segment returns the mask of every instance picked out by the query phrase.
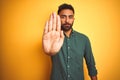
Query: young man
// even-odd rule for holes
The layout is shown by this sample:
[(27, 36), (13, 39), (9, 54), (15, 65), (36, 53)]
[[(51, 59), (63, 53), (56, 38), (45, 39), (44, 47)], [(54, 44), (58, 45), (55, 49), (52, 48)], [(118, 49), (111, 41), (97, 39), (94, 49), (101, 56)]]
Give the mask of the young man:
[(83, 62), (83, 58), (85, 58), (85, 59), (87, 66), (89, 74), (91, 78), (91, 80), (97, 80), (97, 71), (95, 65), (95, 63), (91, 48), (90, 42), (87, 36), (76, 31), (72, 28), (74, 21), (74, 8), (69, 4), (62, 4), (61, 6), (60, 4), (58, 11), (58, 15), (57, 15), (54, 13), (51, 14), (50, 18), (46, 23), (44, 30), (43, 37), (43, 48), (45, 53), (51, 56), (52, 62), (52, 69), (51, 80), (84, 80)]

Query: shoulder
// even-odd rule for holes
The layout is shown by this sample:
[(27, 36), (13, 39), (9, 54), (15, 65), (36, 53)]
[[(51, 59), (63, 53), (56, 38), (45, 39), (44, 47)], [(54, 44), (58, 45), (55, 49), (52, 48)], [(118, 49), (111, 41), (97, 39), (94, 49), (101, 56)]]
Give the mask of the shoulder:
[(89, 40), (88, 36), (84, 34), (74, 30), (74, 34), (79, 38), (86, 40)]
[(75, 34), (77, 38), (77, 40), (81, 41), (81, 43), (85, 43), (85, 44), (88, 48), (91, 44), (91, 43), (87, 35), (84, 34), (76, 31), (74, 31)]

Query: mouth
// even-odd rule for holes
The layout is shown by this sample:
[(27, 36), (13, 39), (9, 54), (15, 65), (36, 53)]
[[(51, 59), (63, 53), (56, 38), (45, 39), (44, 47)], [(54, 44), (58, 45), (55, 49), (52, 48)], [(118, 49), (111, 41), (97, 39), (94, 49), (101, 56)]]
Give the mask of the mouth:
[(70, 24), (66, 24), (63, 26), (70, 26)]
[(64, 25), (67, 26), (71, 26), (68, 24)]

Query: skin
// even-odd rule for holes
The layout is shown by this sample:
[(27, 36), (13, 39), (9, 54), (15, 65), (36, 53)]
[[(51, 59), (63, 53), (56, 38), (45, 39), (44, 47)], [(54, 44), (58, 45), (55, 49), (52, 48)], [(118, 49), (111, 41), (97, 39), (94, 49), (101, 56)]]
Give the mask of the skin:
[(72, 30), (72, 26), (74, 21), (74, 16), (73, 11), (68, 9), (63, 9), (65, 10), (62, 10), (59, 14), (61, 21), (61, 27), (63, 27), (67, 30), (64, 30), (64, 34), (65, 33), (67, 37), (69, 37)]
[[(63, 44), (64, 38), (64, 32), (66, 36), (69, 37), (71, 33), (72, 29), (72, 26), (74, 22), (75, 17), (74, 19), (74, 14), (72, 10), (68, 9), (63, 9), (59, 14), (58, 16), (56, 13), (52, 13), (50, 16), (50, 18), (46, 23), (44, 30), (42, 41), (44, 51), (46, 54), (51, 56), (57, 54), (61, 48)], [(97, 80), (97, 76), (90, 76), (91, 80)], [(61, 27), (65, 29), (63, 29), (61, 31)]]
[(45, 53), (49, 55), (54, 55), (59, 51), (63, 44), (64, 39), (64, 35), (62, 30), (61, 29), (61, 23), (60, 18), (57, 14), (56, 16), (56, 13), (52, 13), (49, 20), (47, 21), (45, 26), (43, 36), (43, 41), (42, 39), (43, 43), (43, 48)]

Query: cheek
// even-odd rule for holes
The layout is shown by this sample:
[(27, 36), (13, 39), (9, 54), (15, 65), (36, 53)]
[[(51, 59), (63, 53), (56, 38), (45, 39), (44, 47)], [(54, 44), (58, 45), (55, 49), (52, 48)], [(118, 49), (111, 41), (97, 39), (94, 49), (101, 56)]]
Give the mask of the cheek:
[(64, 24), (66, 22), (63, 20), (61, 20), (61, 24)]
[(70, 20), (71, 25), (74, 21), (75, 20)]

